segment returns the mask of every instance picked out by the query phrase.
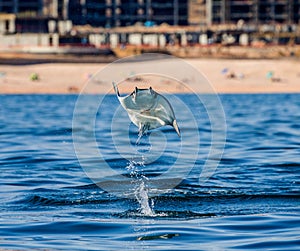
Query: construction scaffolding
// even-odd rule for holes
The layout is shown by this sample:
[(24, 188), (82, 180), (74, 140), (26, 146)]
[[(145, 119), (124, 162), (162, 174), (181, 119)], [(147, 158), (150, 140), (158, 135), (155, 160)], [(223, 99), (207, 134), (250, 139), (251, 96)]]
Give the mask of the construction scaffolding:
[(69, 17), (73, 22), (75, 24), (89, 24), (93, 26), (112, 27), (127, 26), (134, 25), (139, 22), (143, 24), (147, 22), (148, 25), (166, 23), (170, 25), (188, 25), (188, 2), (185, 0), (166, 0), (168, 1), (160, 0), (108, 0), (104, 1), (94, 0), (84, 0), (80, 1), (70, 1), (69, 13)]
[(129, 26), (139, 24), (148, 26), (159, 25), (163, 23), (175, 26), (179, 25), (182, 26), (190, 25), (195, 26), (204, 26), (230, 24), (236, 24), (241, 21), (242, 23), (258, 25), (265, 24), (299, 24), (300, 18), (300, 0), (29, 0), (25, 1), (19, 0), (0, 0), (0, 13), (5, 13), (14, 14), (18, 17), (33, 17), (55, 18), (61, 20), (70, 20), (76, 25), (90, 25), (96, 27), (104, 27), (108, 28)]
[(236, 23), (242, 20), (246, 23), (255, 24), (277, 24), (275, 23), (284, 24), (299, 24), (300, 18), (300, 0), (207, 0), (208, 17), (208, 24), (225, 24)]

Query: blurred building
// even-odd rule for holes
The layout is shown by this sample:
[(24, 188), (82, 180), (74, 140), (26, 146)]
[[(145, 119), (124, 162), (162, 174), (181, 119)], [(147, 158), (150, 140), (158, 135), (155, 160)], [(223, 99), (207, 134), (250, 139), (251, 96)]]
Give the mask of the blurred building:
[(8, 13), (26, 15), (41, 15), (42, 13), (43, 5), (43, 1), (41, 0), (29, 0), (25, 1), (17, 0), (1, 0), (0, 3), (0, 13)]
[(8, 13), (15, 14), (20, 17), (50, 17), (64, 19), (68, 19), (68, 11), (70, 7), (69, 4), (73, 0), (16, 0), (0, 0), (0, 13)]
[(93, 26), (112, 27), (135, 25), (133, 24), (140, 23), (148, 25), (166, 23), (170, 25), (188, 25), (188, 0), (101, 0), (103, 1), (95, 0), (70, 0), (69, 17), (73, 22), (75, 24), (89, 24)]
[(206, 16), (207, 24), (222, 24), (237, 23), (240, 19), (247, 23), (256, 24), (273, 24), (277, 23), (284, 24), (298, 24), (300, 20), (300, 0), (206, 0), (205, 3), (207, 12)]
[[(298, 24), (300, 19), (300, 0), (25, 0), (0, 0), (0, 13), (16, 15), (16, 31), (45, 31), (45, 25), (49, 19), (64, 20), (69, 20), (76, 25), (84, 25), (88, 24), (92, 26), (109, 27), (129, 26), (138, 23), (147, 26), (159, 25), (163, 23), (171, 25), (184, 25), (205, 26), (215, 24), (235, 24), (241, 20), (245, 23), (254, 24), (274, 24), (278, 23), (287, 24)], [(36, 23), (37, 20), (40, 24)]]
[[(53, 21), (58, 22), (58, 20), (68, 20), (69, 0), (4, 0), (0, 0), (0, 32), (13, 33), (15, 32), (20, 33), (43, 33), (54, 32), (58, 28), (51, 29), (51, 22)], [(49, 27), (49, 21), (50, 23), (50, 30)]]
[(206, 0), (189, 0), (188, 3), (188, 23), (191, 25), (198, 25), (205, 26), (207, 23), (207, 5)]
[[(300, 44), (300, 0), (172, 0), (25, 0), (0, 0), (0, 47), (15, 48), (27, 51), (64, 53), (71, 49), (77, 53), (92, 53), (103, 48), (120, 48), (121, 53), (125, 45), (144, 46), (148, 48), (163, 48), (167, 45), (183, 46), (201, 44), (199, 45), (215, 44), (232, 45), (236, 44), (247, 45), (254, 43), (259, 44)], [(264, 36), (265, 31), (269, 32)]]

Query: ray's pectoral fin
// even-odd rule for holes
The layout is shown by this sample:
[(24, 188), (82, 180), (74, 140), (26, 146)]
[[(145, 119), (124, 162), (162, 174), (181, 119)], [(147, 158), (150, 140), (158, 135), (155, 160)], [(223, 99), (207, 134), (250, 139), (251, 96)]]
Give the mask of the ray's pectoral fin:
[(176, 119), (175, 120), (174, 118), (173, 123), (172, 125), (179, 137), (181, 136), (179, 127), (178, 126)]

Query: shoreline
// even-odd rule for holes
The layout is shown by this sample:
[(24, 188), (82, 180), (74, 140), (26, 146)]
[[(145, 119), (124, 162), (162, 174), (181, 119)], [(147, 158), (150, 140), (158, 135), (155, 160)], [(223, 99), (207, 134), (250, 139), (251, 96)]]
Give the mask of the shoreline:
[[(233, 59), (182, 59), (187, 63), (194, 67), (205, 76), (216, 93), (224, 94), (267, 93), (300, 93), (300, 61), (293, 59), (285, 59), (245, 59), (241, 60)], [(90, 81), (89, 88), (85, 92), (91, 94), (105, 93), (112, 88), (110, 82), (95, 78), (97, 72), (109, 64), (103, 63), (75, 63), (46, 63), (19, 65), (14, 65), (0, 64), (0, 94), (73, 94), (80, 93), (87, 82)], [(135, 85), (139, 86), (144, 84), (145, 81), (158, 91), (160, 86), (167, 81), (163, 79), (159, 79), (155, 78), (143, 79), (140, 81), (132, 80), (129, 87), (122, 90), (123, 93), (127, 92), (131, 92)], [(167, 91), (173, 93), (184, 93), (189, 91), (175, 85), (169, 83)], [(193, 89), (193, 78), (184, 78), (184, 75), (182, 80)], [(133, 62), (128, 65), (130, 71), (134, 71), (134, 64), (141, 62)], [(37, 78), (33, 79), (35, 73)]]

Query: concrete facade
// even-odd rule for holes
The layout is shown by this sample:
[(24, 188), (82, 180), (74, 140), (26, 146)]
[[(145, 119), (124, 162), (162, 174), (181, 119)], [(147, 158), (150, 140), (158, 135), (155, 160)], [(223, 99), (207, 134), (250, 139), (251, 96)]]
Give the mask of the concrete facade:
[(1, 14), (0, 17), (0, 34), (14, 33), (16, 30), (15, 22), (16, 16), (13, 14)]
[(25, 47), (46, 46), (51, 46), (51, 42), (54, 47), (54, 44), (58, 45), (58, 39), (57, 35), (56, 37), (52, 35), (46, 34), (21, 34), (23, 35), (18, 34), (15, 34), (11, 35), (0, 35), (1, 47)]

